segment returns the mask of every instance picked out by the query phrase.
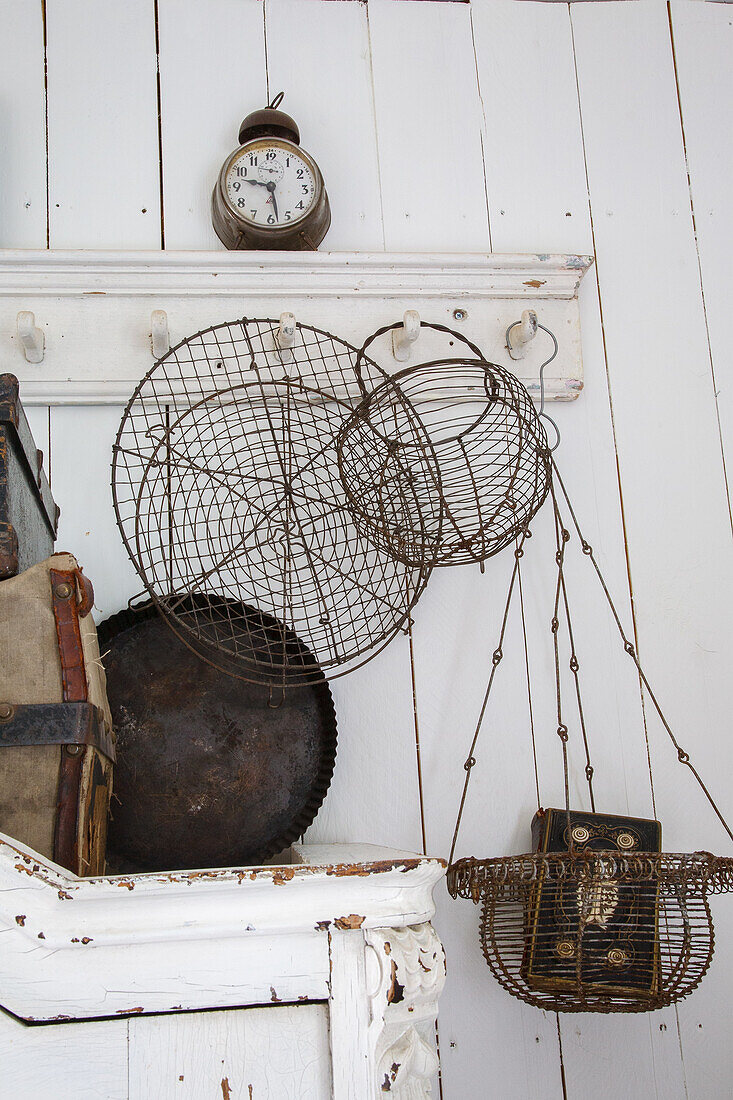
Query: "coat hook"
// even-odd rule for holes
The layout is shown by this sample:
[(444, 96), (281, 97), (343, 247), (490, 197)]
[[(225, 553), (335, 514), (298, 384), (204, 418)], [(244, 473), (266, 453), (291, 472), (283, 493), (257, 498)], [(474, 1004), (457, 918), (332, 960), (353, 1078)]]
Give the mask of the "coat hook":
[(32, 363), (40, 363), (44, 360), (45, 338), (44, 333), (36, 326), (34, 313), (30, 311), (20, 311), (17, 315), (17, 334), (21, 342), (26, 360)]
[(295, 315), (291, 312), (283, 312), (280, 316), (279, 325), (274, 335), (275, 345), (280, 354), (280, 359), (282, 363), (292, 360), (292, 349), (295, 343), (296, 325), (296, 320)]
[(156, 360), (160, 359), (170, 351), (170, 337), (167, 314), (165, 310), (158, 309), (151, 312), (151, 336), (152, 354)]
[(411, 347), (418, 337), (421, 325), (419, 313), (415, 310), (407, 310), (404, 314), (402, 326), (395, 328), (392, 334), (392, 346), (394, 358), (399, 362), (403, 362), (409, 359)]
[(538, 320), (536, 312), (532, 310), (524, 310), (519, 321), (514, 322), (507, 331), (507, 349), (511, 358), (517, 360), (524, 357), (527, 346), (536, 336), (538, 329)]

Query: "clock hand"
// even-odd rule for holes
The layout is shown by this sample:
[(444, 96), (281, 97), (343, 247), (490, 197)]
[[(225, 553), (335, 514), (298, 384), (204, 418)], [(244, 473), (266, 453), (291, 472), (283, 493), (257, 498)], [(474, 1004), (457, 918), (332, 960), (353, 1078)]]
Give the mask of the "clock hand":
[(274, 181), (271, 181), (266, 184), (267, 189), (270, 191), (272, 198), (274, 213), (277, 222), (279, 219), (278, 210), (277, 206), (277, 202), (275, 197), (275, 193), (276, 185)]
[(262, 181), (252, 179), (248, 179), (244, 182), (246, 182), (253, 185), (257, 185), (265, 187), (269, 187), (269, 184)]

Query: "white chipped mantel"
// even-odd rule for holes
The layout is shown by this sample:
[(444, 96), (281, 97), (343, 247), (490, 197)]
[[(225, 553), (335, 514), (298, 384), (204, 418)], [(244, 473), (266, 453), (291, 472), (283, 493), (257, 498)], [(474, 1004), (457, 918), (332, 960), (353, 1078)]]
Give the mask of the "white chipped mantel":
[[(405, 310), (417, 309), (422, 319), (454, 328), (479, 346), (489, 360), (510, 367), (536, 394), (539, 368), (551, 350), (548, 338), (540, 333), (521, 360), (510, 360), (505, 345), (505, 329), (527, 309), (535, 309), (541, 322), (554, 331), (559, 341), (559, 356), (545, 374), (547, 399), (574, 400), (583, 386), (577, 291), (592, 258), (575, 255), (328, 253), (141, 252), (0, 250), (0, 371), (18, 375), (24, 404), (125, 404), (154, 361), (151, 345), (151, 312), (163, 309), (167, 317), (171, 346), (212, 325), (249, 316), (279, 318), (282, 312), (293, 312), (297, 320), (328, 330), (358, 347), (374, 329), (402, 320)], [(389, 371), (428, 359), (459, 354), (459, 347), (423, 330), (406, 364), (394, 361), (385, 337), (370, 350)], [(32, 313), (45, 342), (42, 362), (27, 362), (18, 332), (18, 313)]]
[(444, 873), (443, 861), (368, 845), (295, 846), (293, 865), (79, 879), (8, 838), (0, 836), (0, 1001), (4, 1009), (25, 1021), (46, 1022), (301, 1002), (328, 1002), (333, 1100), (364, 1100), (390, 1094), (400, 1097), (429, 1096), (429, 1082), (438, 1067), (431, 1036), (445, 974), (443, 949), (430, 921), (434, 911), (432, 890)]

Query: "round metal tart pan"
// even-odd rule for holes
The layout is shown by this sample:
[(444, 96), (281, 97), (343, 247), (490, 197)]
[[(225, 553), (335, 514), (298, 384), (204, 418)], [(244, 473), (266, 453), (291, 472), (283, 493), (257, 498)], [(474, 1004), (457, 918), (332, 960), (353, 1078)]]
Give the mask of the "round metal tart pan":
[[(199, 657), (170, 630), (152, 604), (113, 616), (97, 627), (117, 741), (117, 757), (108, 844), (109, 869), (118, 872), (204, 868), (261, 864), (301, 836), (317, 814), (329, 786), (335, 764), (337, 733), (333, 701), (326, 679), (304, 686), (260, 685), (232, 678)], [(282, 640), (282, 626), (270, 617), (240, 603), (236, 612), (248, 616), (253, 626)], [(302, 648), (304, 660), (314, 660), (297, 637), (287, 632), (288, 645)]]

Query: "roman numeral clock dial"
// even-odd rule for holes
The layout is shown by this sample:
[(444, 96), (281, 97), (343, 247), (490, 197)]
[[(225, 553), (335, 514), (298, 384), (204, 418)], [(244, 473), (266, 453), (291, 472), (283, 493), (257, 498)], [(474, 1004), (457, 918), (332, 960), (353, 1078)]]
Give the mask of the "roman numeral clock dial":
[(330, 224), (330, 209), (322, 175), (314, 159), (301, 148), (298, 127), (290, 116), (276, 109), (282, 98), (281, 92), (270, 106), (247, 116), (239, 130), (240, 147), (231, 154), (222, 167), (212, 197), (212, 221), (218, 237), (228, 249), (270, 249), (293, 250), (316, 249), (323, 239)]

